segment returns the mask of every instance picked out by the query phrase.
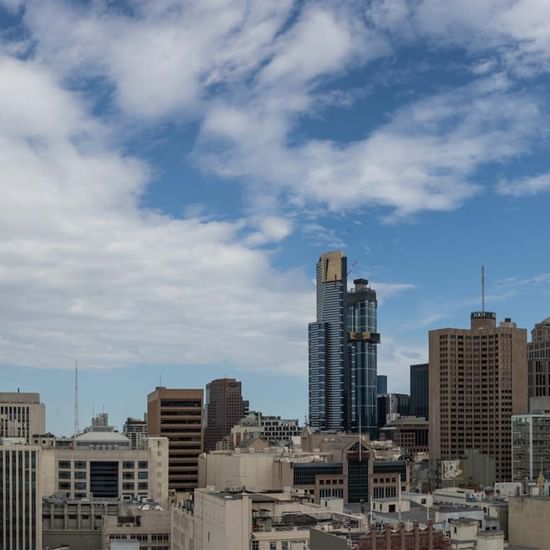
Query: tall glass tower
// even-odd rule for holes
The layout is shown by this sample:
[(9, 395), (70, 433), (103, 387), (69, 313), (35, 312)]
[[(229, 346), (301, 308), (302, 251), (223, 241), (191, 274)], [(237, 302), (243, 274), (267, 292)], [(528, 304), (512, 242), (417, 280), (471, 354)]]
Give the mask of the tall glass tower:
[(379, 341), (376, 324), (377, 301), (375, 291), (368, 287), (366, 279), (355, 279), (353, 290), (347, 291), (347, 259), (341, 251), (323, 253), (317, 264), (317, 320), (308, 326), (309, 346), (309, 421), (311, 426), (322, 430), (361, 431), (375, 437), (377, 428), (376, 386), (377, 366), (377, 345)]

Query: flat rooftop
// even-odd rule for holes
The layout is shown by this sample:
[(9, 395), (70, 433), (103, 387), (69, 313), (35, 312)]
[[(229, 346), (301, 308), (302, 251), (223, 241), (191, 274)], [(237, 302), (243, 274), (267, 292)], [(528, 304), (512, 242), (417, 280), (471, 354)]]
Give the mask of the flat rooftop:
[(40, 393), (9, 392), (0, 392), (0, 403), (10, 403), (17, 404), (21, 403), (26, 404), (40, 404)]

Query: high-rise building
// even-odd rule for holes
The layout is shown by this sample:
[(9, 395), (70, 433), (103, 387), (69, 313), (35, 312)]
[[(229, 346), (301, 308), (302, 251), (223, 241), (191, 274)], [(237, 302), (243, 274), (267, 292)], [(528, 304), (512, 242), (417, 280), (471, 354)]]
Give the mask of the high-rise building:
[(414, 364), (410, 365), (410, 409), (409, 413), (411, 416), (422, 417), (428, 419), (429, 417), (429, 367), (428, 363), (423, 363), (421, 364)]
[(550, 317), (537, 324), (531, 332), (531, 341), (528, 345), (528, 361), (529, 383), (529, 397), (550, 396)]
[(0, 550), (32, 550), (42, 548), (42, 518), (39, 469), (40, 451), (38, 447), (27, 445), (23, 439), (16, 440), (0, 439)]
[(245, 414), (248, 408), (248, 402), (243, 401), (241, 390), (241, 382), (231, 378), (222, 378), (210, 382), (206, 387), (206, 422), (204, 440), (204, 450), (209, 451), (214, 450), (217, 443), (230, 434), (232, 427), (239, 423)]
[(387, 393), (387, 375), (377, 375), (377, 393), (378, 395), (382, 395)]
[(33, 435), (38, 434), (43, 434), (45, 431), (45, 405), (40, 402), (40, 395), (36, 393), (2, 392), (0, 395), (0, 437), (19, 438), (23, 438), (30, 443)]
[(512, 481), (535, 481), (542, 470), (545, 479), (550, 473), (550, 414), (527, 414), (525, 415), (517, 415), (512, 417)]
[(131, 448), (136, 449), (142, 447), (144, 441), (147, 437), (147, 419), (142, 419), (132, 418), (128, 417), (124, 425), (124, 435), (129, 439), (131, 444)]
[(468, 449), (476, 450), (483, 455), (494, 457), (496, 465), (496, 481), (511, 481), (511, 417), (515, 414), (526, 414), (528, 409), (527, 388), (527, 334), (525, 329), (520, 329), (508, 318), (497, 326), (495, 313), (482, 311), (471, 313), (471, 329), (457, 329), (449, 328), (429, 331), (429, 396), (430, 424), (429, 428), (430, 458), (436, 460), (447, 460), (459, 458)]
[(202, 419), (203, 403), (203, 389), (177, 389), (158, 387), (148, 395), (148, 410), (147, 415), (149, 436), (163, 436), (169, 438), (169, 488), (178, 491), (188, 491), (197, 487), (198, 479), (198, 455), (203, 451)]
[(317, 320), (308, 326), (309, 346), (309, 422), (312, 427), (321, 429), (368, 432), (375, 436), (377, 429), (376, 421), (377, 413), (376, 403), (377, 383), (377, 345), (379, 341), (377, 330), (377, 303), (375, 291), (371, 289), (365, 279), (355, 279), (353, 289), (347, 291), (347, 258), (339, 251), (322, 254), (317, 264)]

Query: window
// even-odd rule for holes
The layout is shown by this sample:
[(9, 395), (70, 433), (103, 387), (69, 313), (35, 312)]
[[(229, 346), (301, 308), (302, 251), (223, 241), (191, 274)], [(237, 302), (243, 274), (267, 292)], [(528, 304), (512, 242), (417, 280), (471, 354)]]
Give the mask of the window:
[(269, 549), (272, 550), (277, 550), (277, 543), (275, 542), (270, 542), (270, 544)]
[(259, 550), (259, 541), (255, 540), (252, 541), (251, 550)]
[(76, 471), (75, 474), (75, 479), (86, 479), (86, 472), (84, 471)]
[(84, 482), (76, 482), (75, 485), (75, 490), (81, 490), (79, 491), (86, 490), (86, 483)]
[(139, 483), (138, 484), (138, 490), (147, 490), (148, 488), (148, 483), (146, 482), (141, 482)]
[(133, 461), (124, 461), (123, 464), (123, 469), (133, 469), (135, 466), (135, 462)]
[(84, 471), (87, 467), (87, 463), (84, 461), (75, 461), (74, 466), (75, 469), (80, 470), (84, 469)]
[(139, 461), (138, 464), (138, 468), (141, 469), (147, 469), (148, 467), (148, 461)]
[(63, 480), (70, 479), (70, 471), (59, 471), (59, 479), (65, 479)]
[(68, 482), (59, 482), (58, 487), (59, 490), (63, 490), (67, 491), (70, 490), (70, 483)]
[(134, 472), (132, 471), (124, 471), (123, 474), (123, 479), (128, 480), (133, 480), (134, 478)]
[(134, 483), (123, 483), (123, 490), (128, 491), (133, 491), (134, 489)]
[(148, 472), (146, 471), (139, 471), (138, 474), (138, 478), (142, 480), (144, 480), (148, 479)]
[(58, 464), (58, 468), (61, 469), (70, 469), (70, 461), (59, 461)]

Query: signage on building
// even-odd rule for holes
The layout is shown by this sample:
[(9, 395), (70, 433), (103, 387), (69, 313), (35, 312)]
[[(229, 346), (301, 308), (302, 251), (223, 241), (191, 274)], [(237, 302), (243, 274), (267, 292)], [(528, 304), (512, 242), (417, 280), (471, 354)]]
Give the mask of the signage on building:
[(463, 461), (459, 459), (453, 460), (445, 460), (441, 461), (441, 479), (447, 481), (458, 480), (462, 479), (464, 472), (464, 466)]

